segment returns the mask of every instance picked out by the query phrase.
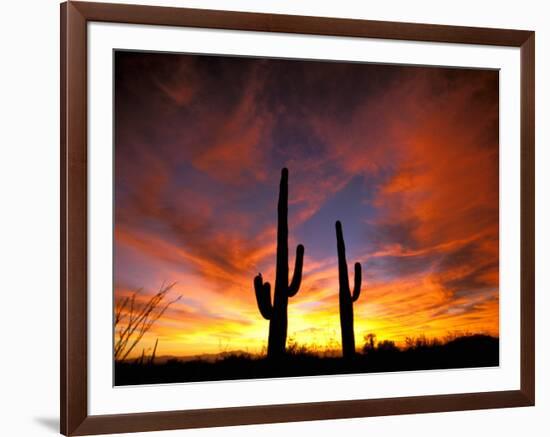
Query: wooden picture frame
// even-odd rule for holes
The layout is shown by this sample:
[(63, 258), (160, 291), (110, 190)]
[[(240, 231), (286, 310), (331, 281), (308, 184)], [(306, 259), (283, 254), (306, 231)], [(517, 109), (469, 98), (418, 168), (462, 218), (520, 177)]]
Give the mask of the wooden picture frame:
[[(375, 416), (526, 406), (535, 405), (535, 294), (534, 290), (535, 222), (534, 149), (535, 127), (535, 33), (530, 31), (480, 28), (281, 15), (98, 3), (67, 2), (61, 5), (61, 302), (61, 432), (66, 435), (79, 435), (160, 430)], [(518, 47), (521, 51), (521, 361), (521, 386), (520, 390), (457, 394), (241, 407), (94, 416), (88, 414), (87, 357), (87, 237), (88, 188), (87, 177), (87, 22), (107, 22), (292, 33), (320, 35)]]

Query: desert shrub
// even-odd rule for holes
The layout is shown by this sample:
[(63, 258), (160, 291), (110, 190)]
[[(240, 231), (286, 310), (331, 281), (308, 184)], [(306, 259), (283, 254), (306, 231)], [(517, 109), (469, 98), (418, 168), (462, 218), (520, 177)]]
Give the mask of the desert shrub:
[(304, 355), (309, 353), (307, 345), (301, 344), (300, 344), (292, 337), (290, 337), (287, 342), (286, 349), (286, 354), (289, 355)]
[(374, 352), (374, 351), (376, 347), (376, 334), (372, 333), (369, 333), (364, 336), (364, 340), (365, 342), (363, 348), (363, 353), (366, 354)]
[(382, 352), (397, 352), (400, 350), (397, 346), (394, 341), (388, 340), (383, 340), (377, 344), (376, 350)]
[[(139, 291), (134, 292), (131, 296), (126, 297), (116, 302), (114, 320), (115, 341), (114, 346), (114, 355), (115, 361), (120, 361), (125, 360), (134, 349), (156, 321), (162, 316), (169, 306), (179, 300), (181, 296), (162, 305), (170, 290), (174, 287), (175, 283), (167, 285), (162, 285), (159, 291), (146, 302), (140, 305), (138, 301)], [(141, 362), (143, 362), (145, 351), (142, 351), (142, 355)]]

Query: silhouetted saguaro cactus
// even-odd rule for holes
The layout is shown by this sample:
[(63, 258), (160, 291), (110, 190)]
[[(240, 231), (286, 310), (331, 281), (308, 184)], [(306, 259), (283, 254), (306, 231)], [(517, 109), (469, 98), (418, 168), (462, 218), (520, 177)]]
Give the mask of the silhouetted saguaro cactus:
[(294, 296), (298, 291), (301, 285), (304, 250), (303, 244), (298, 245), (296, 249), (295, 267), (292, 280), (289, 285), (288, 246), (288, 170), (283, 168), (281, 174), (278, 207), (277, 245), (276, 264), (276, 276), (273, 303), (271, 299), (271, 287), (269, 282), (264, 282), (261, 273), (254, 278), (254, 286), (258, 307), (262, 316), (269, 321), (268, 357), (278, 357), (285, 353), (287, 330), (287, 314), (288, 298)]
[(342, 351), (344, 358), (354, 357), (355, 351), (353, 304), (359, 297), (361, 290), (361, 267), (360, 263), (355, 263), (355, 272), (353, 293), (351, 293), (349, 283), (347, 262), (345, 255), (345, 246), (341, 223), (337, 220), (336, 227), (339, 279), (339, 296), (340, 318), (342, 342)]

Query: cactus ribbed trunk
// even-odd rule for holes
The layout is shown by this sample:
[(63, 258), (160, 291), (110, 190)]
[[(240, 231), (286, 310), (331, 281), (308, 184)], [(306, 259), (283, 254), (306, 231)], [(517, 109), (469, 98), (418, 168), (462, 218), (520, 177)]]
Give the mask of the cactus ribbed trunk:
[(281, 174), (278, 205), (277, 247), (276, 258), (276, 273), (274, 295), (272, 304), (269, 281), (264, 283), (261, 273), (255, 277), (254, 282), (256, 297), (260, 312), (264, 318), (270, 320), (267, 357), (280, 357), (285, 353), (288, 319), (287, 314), (288, 298), (293, 296), (298, 292), (301, 283), (304, 249), (302, 245), (297, 245), (294, 273), (291, 283), (289, 285), (288, 246), (288, 170), (284, 168)]
[(342, 353), (344, 358), (352, 358), (355, 354), (354, 321), (353, 308), (353, 304), (359, 297), (361, 290), (361, 265), (357, 262), (355, 266), (354, 288), (352, 293), (349, 285), (348, 270), (345, 252), (345, 246), (341, 222), (337, 220), (336, 227), (339, 279), (339, 297), (340, 319), (342, 342)]
[(288, 172), (283, 170), (280, 183), (277, 216), (278, 221), (277, 230), (276, 272), (273, 309), (273, 316), (270, 323), (269, 330), (268, 353), (269, 357), (283, 354), (285, 350), (287, 331), (288, 282), (288, 176)]

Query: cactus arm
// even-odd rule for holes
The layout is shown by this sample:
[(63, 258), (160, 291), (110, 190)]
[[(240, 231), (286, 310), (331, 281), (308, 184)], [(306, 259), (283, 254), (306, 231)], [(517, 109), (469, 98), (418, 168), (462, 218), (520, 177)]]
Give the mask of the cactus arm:
[(273, 309), (271, 302), (271, 288), (269, 282), (263, 283), (261, 273), (254, 278), (254, 285), (256, 298), (259, 310), (261, 314), (266, 320), (270, 320), (272, 315)]
[(352, 302), (354, 302), (359, 298), (361, 290), (362, 275), (361, 268), (361, 264), (359, 263), (355, 263), (354, 287), (352, 297)]
[(294, 296), (298, 291), (300, 287), (302, 278), (303, 263), (304, 251), (304, 246), (300, 244), (297, 246), (296, 251), (295, 266), (293, 276), (291, 283), (288, 288), (288, 294), (287, 292), (288, 297)]

